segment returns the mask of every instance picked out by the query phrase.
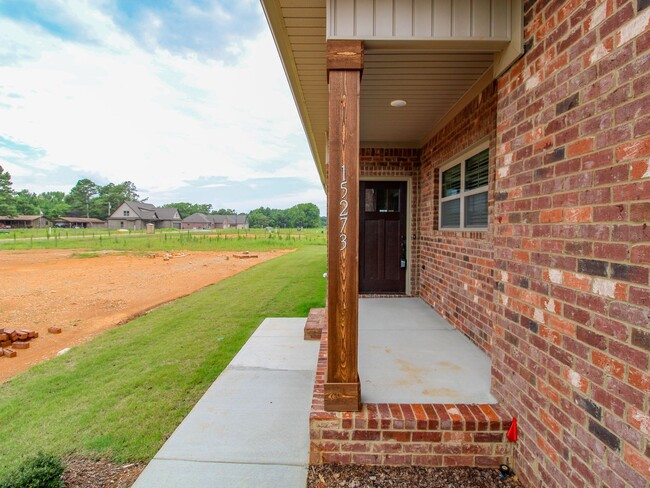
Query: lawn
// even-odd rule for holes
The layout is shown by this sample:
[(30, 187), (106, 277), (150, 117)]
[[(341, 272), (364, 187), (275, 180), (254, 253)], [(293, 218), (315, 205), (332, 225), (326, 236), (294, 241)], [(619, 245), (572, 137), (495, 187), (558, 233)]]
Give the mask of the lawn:
[(304, 246), (294, 252), (264, 263), (186, 297), (152, 311), (148, 314), (110, 331), (64, 355), (42, 364), (0, 386), (0, 417), (5, 428), (0, 448), (0, 477), (25, 458), (42, 451), (60, 456), (71, 454), (92, 458), (107, 457), (117, 462), (147, 461), (151, 458), (265, 317), (306, 316), (310, 308), (323, 306), (325, 294), (324, 279), (326, 248), (320, 245)]
[(202, 251), (233, 251), (240, 250), (259, 251), (275, 249), (301, 247), (306, 245), (325, 244), (326, 238), (324, 229), (309, 229), (301, 231), (294, 229), (280, 229), (271, 233), (260, 229), (203, 231), (179, 231), (169, 230), (151, 235), (141, 232), (120, 232), (103, 230), (99, 231), (74, 229), (56, 230), (49, 236), (44, 229), (28, 229), (21, 233), (3, 234), (4, 238), (0, 238), (0, 250), (62, 249), (117, 250), (148, 251), (169, 251), (173, 250)]

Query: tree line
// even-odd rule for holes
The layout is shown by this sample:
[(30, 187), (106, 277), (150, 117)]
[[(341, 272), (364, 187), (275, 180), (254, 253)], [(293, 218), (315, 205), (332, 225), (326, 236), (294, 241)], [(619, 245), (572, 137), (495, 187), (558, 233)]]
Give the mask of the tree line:
[[(138, 201), (140, 197), (135, 184), (129, 181), (116, 184), (99, 185), (87, 178), (78, 180), (69, 193), (59, 191), (45, 192), (38, 194), (25, 189), (18, 191), (14, 191), (11, 175), (0, 166), (0, 216), (33, 215), (42, 215), (50, 219), (54, 219), (65, 216), (72, 217), (92, 217), (105, 220), (125, 201)], [(321, 227), (320, 211), (316, 205), (309, 203), (297, 205), (285, 210), (261, 207), (249, 213), (249, 226), (254, 227)], [(169, 208), (176, 208), (182, 219), (196, 213), (219, 215), (228, 215), (237, 214), (237, 210), (228, 208), (213, 209), (212, 204), (197, 204), (186, 202), (173, 202), (161, 206)]]
[(43, 215), (49, 219), (53, 219), (64, 216), (79, 217), (93, 217), (101, 219), (105, 219), (122, 203), (127, 200), (137, 200), (139, 197), (136, 186), (132, 182), (128, 181), (117, 184), (98, 185), (89, 179), (80, 179), (68, 193), (59, 191), (45, 192), (38, 194), (25, 189), (18, 191), (13, 190), (10, 174), (0, 166), (0, 215), (11, 217), (17, 215)]
[(272, 209), (268, 207), (261, 207), (251, 211), (248, 216), (249, 226), (253, 228), (258, 228), (273, 227), (282, 228), (286, 227), (293, 228), (318, 228), (322, 226), (322, 222), (319, 208), (312, 203), (302, 203), (294, 206), (288, 209)]

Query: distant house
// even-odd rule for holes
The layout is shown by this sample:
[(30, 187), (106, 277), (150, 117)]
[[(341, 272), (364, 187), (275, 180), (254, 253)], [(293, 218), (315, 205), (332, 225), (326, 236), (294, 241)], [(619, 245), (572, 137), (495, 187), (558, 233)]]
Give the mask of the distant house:
[(236, 215), (227, 215), (228, 222), (230, 228), (245, 229), (249, 228), (248, 218), (248, 214), (240, 214)]
[(52, 221), (45, 217), (40, 215), (18, 215), (13, 217), (4, 216), (0, 216), (0, 228), (44, 228), (52, 226)]
[(214, 223), (213, 216), (200, 213), (195, 213), (183, 219), (181, 223), (181, 229), (187, 230), (192, 229), (211, 229), (215, 228)]
[(211, 217), (213, 220), (214, 224), (214, 228), (219, 229), (225, 229), (230, 228), (230, 223), (227, 215), (212, 215)]
[(60, 217), (53, 220), (55, 227), (70, 228), (103, 228), (107, 227), (107, 222), (103, 220), (95, 218), (75, 217)]
[(247, 214), (240, 214), (236, 215), (232, 214), (233, 215), (214, 215), (210, 216), (214, 219), (215, 224), (215, 228), (222, 229), (234, 228), (239, 229), (248, 229), (249, 227)]
[(157, 228), (181, 228), (181, 217), (176, 208), (160, 208), (151, 204), (132, 201), (126, 201), (120, 205), (112, 215), (108, 219), (108, 228), (115, 229), (144, 230), (147, 224), (152, 224)]
[(175, 228), (180, 229), (182, 220), (178, 211), (176, 208), (155, 208), (155, 213), (158, 219), (159, 220), (155, 223), (157, 228)]
[(181, 226), (182, 229), (226, 229), (230, 228), (245, 229), (249, 228), (247, 214), (231, 215), (208, 215), (200, 213), (195, 213), (183, 219)]

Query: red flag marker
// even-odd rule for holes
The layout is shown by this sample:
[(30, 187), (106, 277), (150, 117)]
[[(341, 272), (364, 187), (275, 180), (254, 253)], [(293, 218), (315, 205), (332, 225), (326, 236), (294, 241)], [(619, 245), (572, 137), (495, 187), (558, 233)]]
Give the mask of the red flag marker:
[(511, 442), (516, 442), (517, 440), (517, 420), (515, 416), (514, 418), (513, 416), (512, 423), (506, 434), (507, 439)]

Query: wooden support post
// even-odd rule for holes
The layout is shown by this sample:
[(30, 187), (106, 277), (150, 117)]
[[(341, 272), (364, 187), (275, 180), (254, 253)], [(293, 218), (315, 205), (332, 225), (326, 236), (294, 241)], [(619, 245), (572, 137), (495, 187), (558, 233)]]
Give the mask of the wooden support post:
[(328, 199), (328, 364), (324, 395), (325, 409), (329, 411), (357, 411), (361, 409), (358, 369), (358, 250), (359, 190), (359, 99), (361, 75), (363, 64), (363, 43), (359, 41), (328, 41), (329, 116), (327, 193)]

